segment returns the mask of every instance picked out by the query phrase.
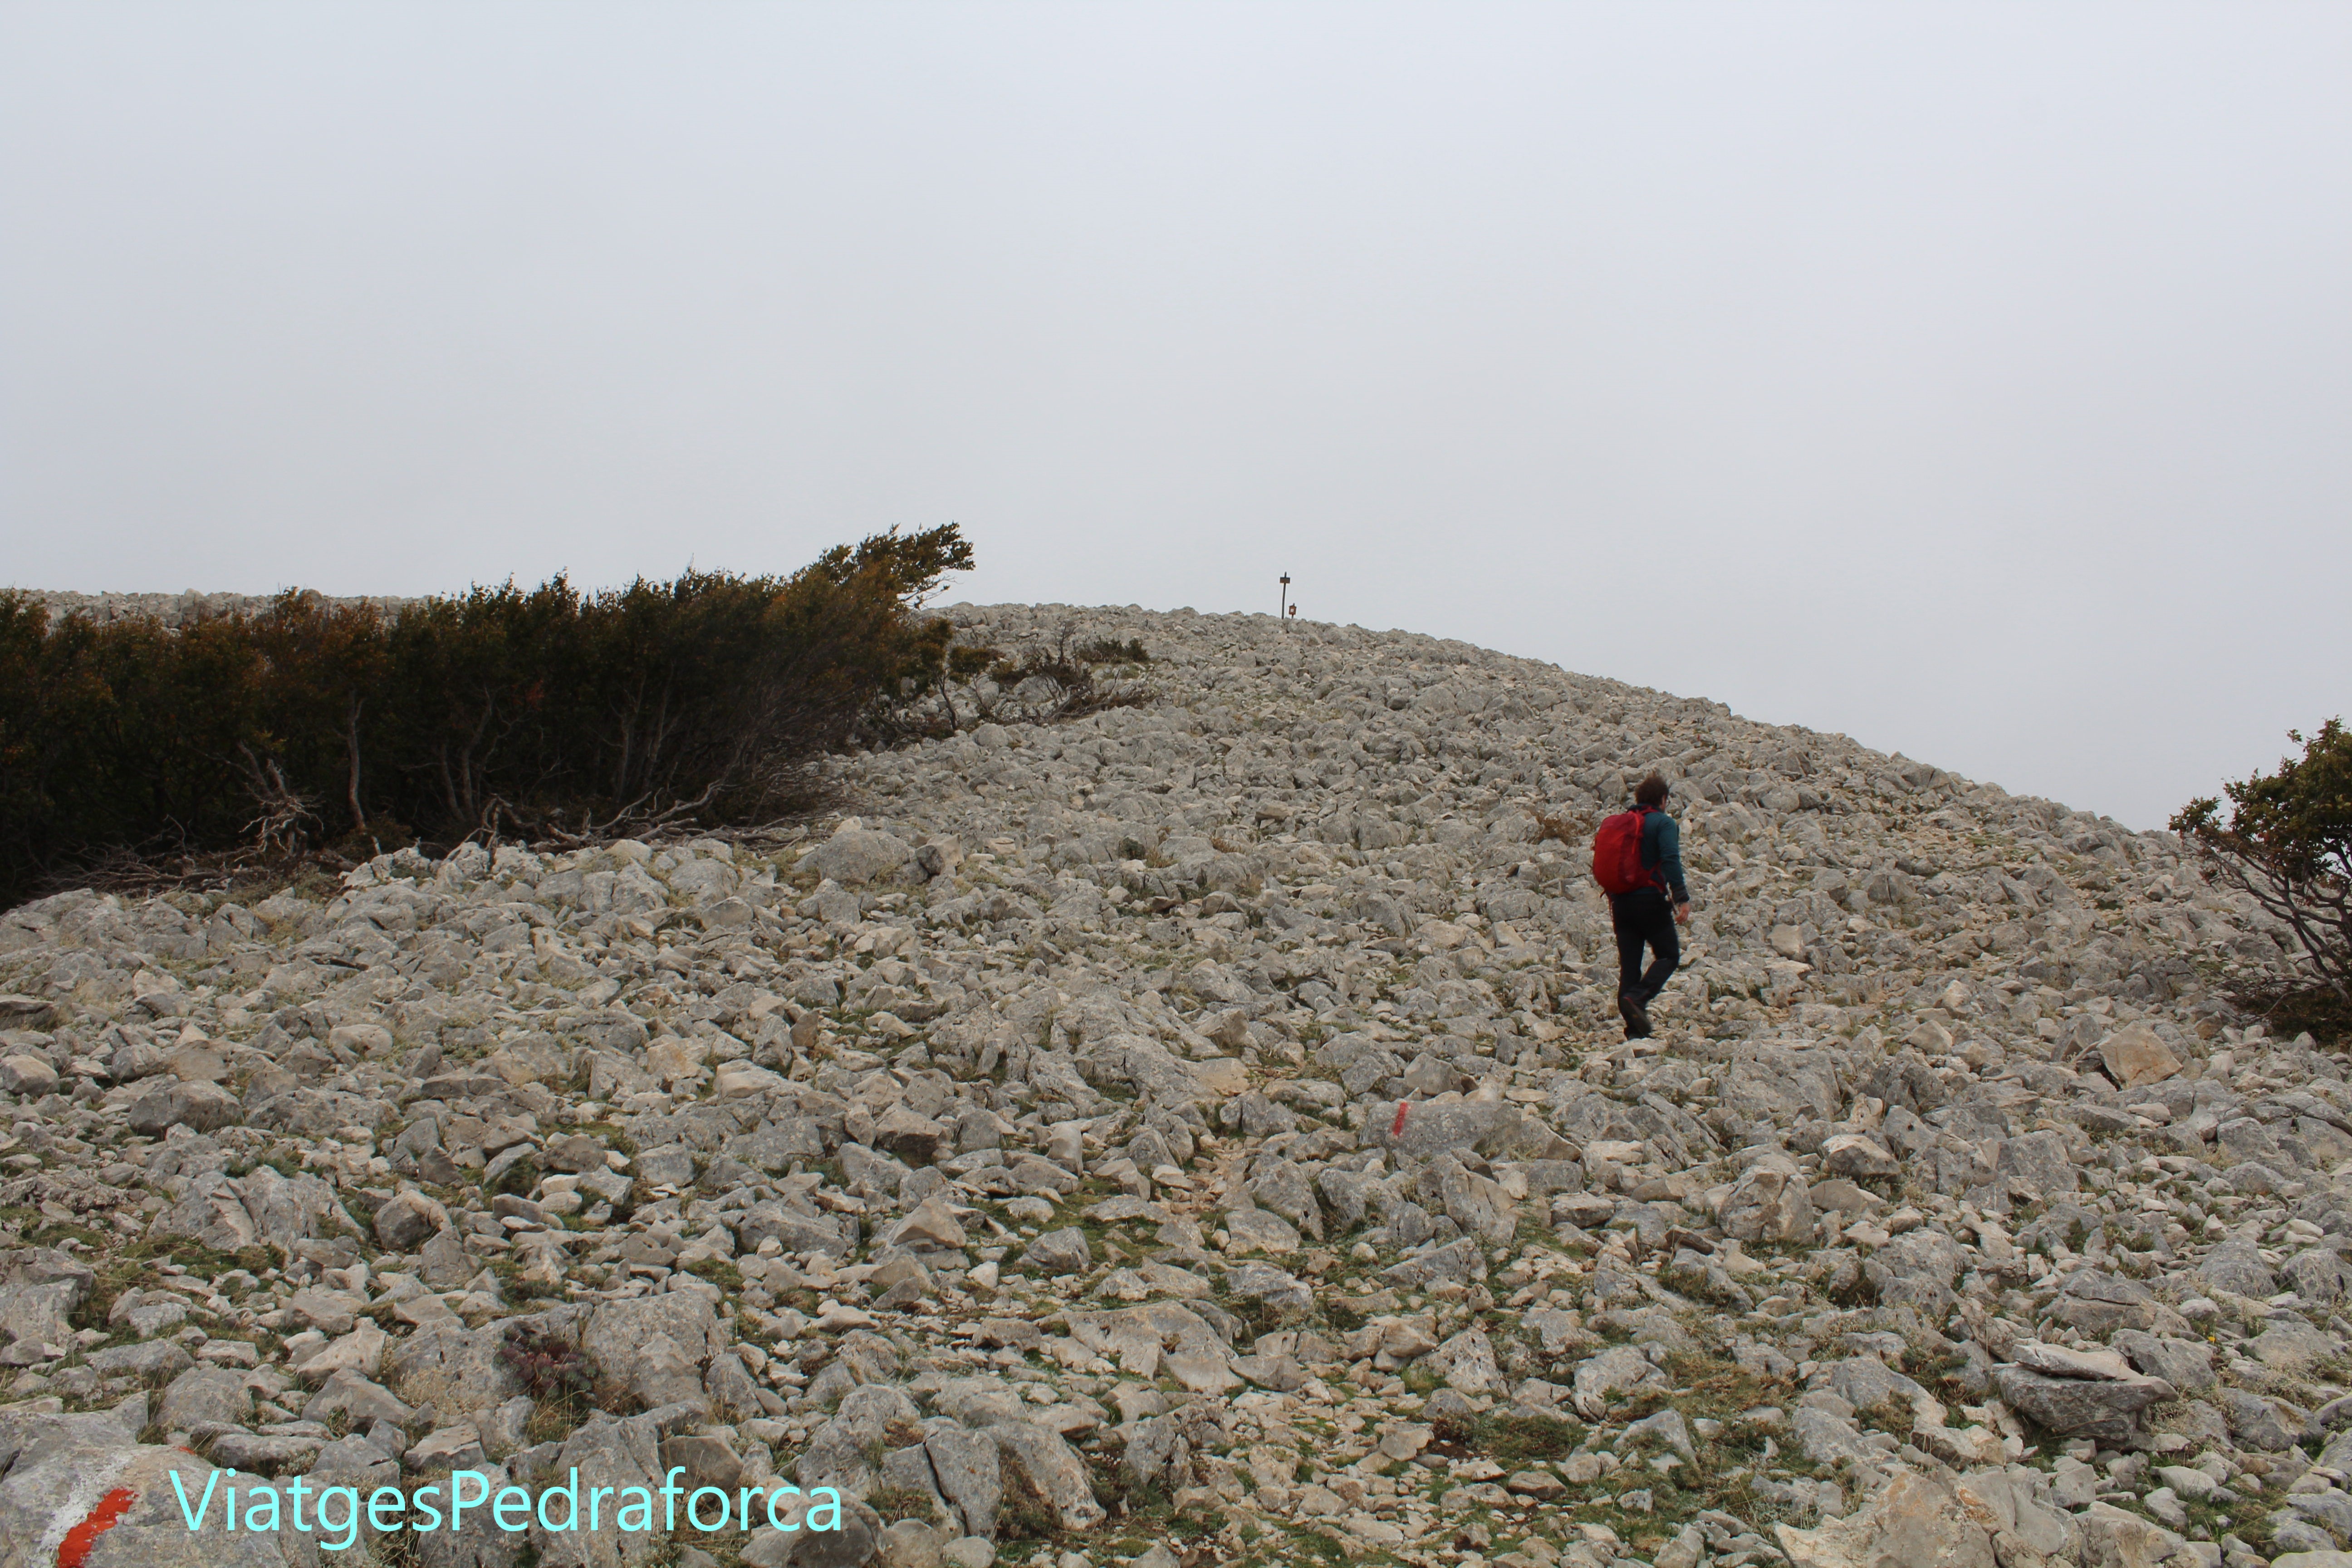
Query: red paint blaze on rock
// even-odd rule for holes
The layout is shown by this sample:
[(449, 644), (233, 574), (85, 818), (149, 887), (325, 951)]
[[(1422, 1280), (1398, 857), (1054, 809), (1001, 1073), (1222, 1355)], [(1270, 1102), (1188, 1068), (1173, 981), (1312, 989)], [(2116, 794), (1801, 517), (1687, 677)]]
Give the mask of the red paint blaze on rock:
[(137, 1494), (130, 1489), (116, 1489), (106, 1495), (92, 1512), (68, 1532), (58, 1549), (57, 1560), (58, 1568), (80, 1568), (99, 1536), (116, 1524), (137, 1500)]
[(1404, 1128), (1409, 1106), (1409, 1102), (1400, 1101), (1391, 1133), (1392, 1140), (1401, 1138)]

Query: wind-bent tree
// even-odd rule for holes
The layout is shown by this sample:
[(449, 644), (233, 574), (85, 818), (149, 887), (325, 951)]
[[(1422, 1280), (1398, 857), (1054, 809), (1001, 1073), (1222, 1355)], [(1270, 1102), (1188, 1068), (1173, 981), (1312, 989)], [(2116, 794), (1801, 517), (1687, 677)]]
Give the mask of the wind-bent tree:
[(2352, 734), (2335, 718), (2309, 738), (2292, 731), (2289, 738), (2304, 745), (2303, 756), (2284, 758), (2276, 772), (2227, 785), (2228, 817), (2219, 798), (2194, 800), (2172, 819), (2171, 826), (2195, 843), (2212, 875), (2248, 894), (2294, 931), (2323, 984), (2340, 1005), (2352, 1006)]

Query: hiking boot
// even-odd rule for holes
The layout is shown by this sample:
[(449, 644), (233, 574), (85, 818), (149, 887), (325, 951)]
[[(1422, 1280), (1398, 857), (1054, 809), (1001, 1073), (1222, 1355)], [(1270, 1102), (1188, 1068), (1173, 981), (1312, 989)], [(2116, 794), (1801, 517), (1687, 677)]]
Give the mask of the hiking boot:
[(1650, 1037), (1652, 1033), (1651, 1022), (1643, 1000), (1635, 992), (1622, 992), (1618, 998), (1619, 1009), (1626, 1026), (1628, 1038), (1642, 1038)]

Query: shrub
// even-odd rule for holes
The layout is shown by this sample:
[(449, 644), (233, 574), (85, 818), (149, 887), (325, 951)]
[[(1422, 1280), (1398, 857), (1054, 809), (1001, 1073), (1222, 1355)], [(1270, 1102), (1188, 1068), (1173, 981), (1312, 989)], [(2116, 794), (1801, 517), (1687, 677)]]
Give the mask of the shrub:
[(498, 1353), (499, 1362), (512, 1373), (533, 1402), (533, 1410), (526, 1426), (526, 1436), (534, 1442), (558, 1442), (577, 1426), (586, 1409), (594, 1402), (600, 1373), (588, 1353), (559, 1336), (521, 1325), (509, 1327)]
[[(971, 690), (974, 721), (1046, 721), (1073, 719), (1110, 708), (1142, 705), (1150, 694), (1139, 686), (1104, 686), (1095, 680), (1097, 665), (1144, 665), (1151, 659), (1139, 638), (1122, 642), (1103, 637), (1079, 643), (1075, 625), (1066, 622), (1057, 627), (1050, 646), (1033, 647), (1012, 656), (994, 647), (956, 647), (947, 649), (942, 672), (949, 681), (969, 681), (982, 674), (999, 689), (992, 700)], [(906, 732), (950, 732), (963, 726), (964, 717), (955, 707), (953, 693), (940, 687), (939, 711), (907, 707)], [(1043, 679), (1044, 689), (1024, 697), (1015, 693), (1027, 682)]]
[(528, 1394), (537, 1400), (586, 1397), (594, 1388), (596, 1370), (584, 1351), (558, 1337), (520, 1325), (510, 1327), (499, 1351), (499, 1360), (510, 1371)]
[[(2289, 927), (2309, 960), (2318, 984), (2297, 989), (2321, 994), (2337, 1022), (2352, 1012), (2352, 734), (2336, 718), (2309, 738), (2292, 731), (2289, 737), (2305, 746), (2303, 756), (2283, 758), (2276, 772), (2224, 786), (2230, 805), (2226, 822), (2219, 798), (2195, 800), (2173, 817), (2171, 826), (2195, 844), (2210, 875), (2252, 897), (2265, 910)], [(2291, 992), (2272, 1003), (2299, 1001)]]
[(0, 900), (114, 852), (214, 851), (246, 846), (265, 856), (330, 841), (500, 834), (572, 837), (665, 822), (756, 821), (793, 805), (807, 760), (921, 698), (943, 679), (950, 626), (914, 612), (950, 572), (970, 569), (970, 547), (953, 524), (903, 537), (895, 531), (833, 550), (789, 578), (702, 573), (587, 595), (561, 576), (527, 592), (509, 584), (426, 601), (398, 615), (289, 592), (258, 613), (205, 617), (174, 631), (149, 619), (99, 625), (79, 615), (56, 618), (29, 596), (0, 594)]
[(1139, 639), (1131, 637), (1123, 643), (1116, 639), (1105, 637), (1095, 639), (1079, 647), (1075, 653), (1076, 659), (1087, 664), (1129, 664), (1140, 665), (1151, 662), (1150, 657)]

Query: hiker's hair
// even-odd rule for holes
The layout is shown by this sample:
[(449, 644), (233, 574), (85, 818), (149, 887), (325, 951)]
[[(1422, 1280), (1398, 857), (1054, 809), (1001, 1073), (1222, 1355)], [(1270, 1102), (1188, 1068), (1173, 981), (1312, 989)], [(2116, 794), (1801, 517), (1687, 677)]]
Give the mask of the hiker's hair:
[(1669, 785), (1666, 780), (1656, 772), (1653, 772), (1637, 785), (1633, 795), (1637, 803), (1653, 807), (1662, 806), (1669, 793)]

